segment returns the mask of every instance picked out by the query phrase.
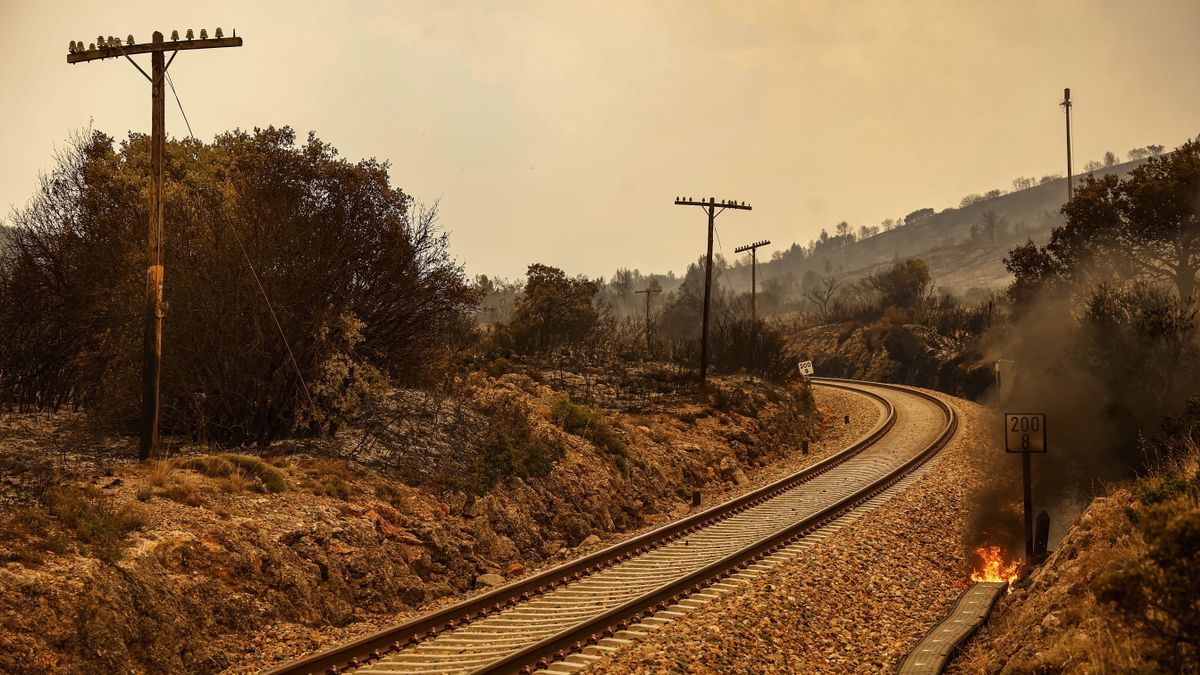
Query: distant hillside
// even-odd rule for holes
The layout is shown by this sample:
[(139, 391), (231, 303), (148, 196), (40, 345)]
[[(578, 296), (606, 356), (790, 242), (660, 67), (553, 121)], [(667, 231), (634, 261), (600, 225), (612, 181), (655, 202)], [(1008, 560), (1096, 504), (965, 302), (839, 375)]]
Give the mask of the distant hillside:
[[(1010, 279), (1001, 261), (1012, 246), (1027, 239), (1044, 240), (1052, 227), (1061, 224), (1060, 209), (1067, 198), (1066, 178), (977, 202), (966, 207), (945, 209), (920, 221), (840, 246), (821, 246), (811, 255), (784, 253), (781, 259), (759, 262), (759, 282), (780, 278), (800, 281), (806, 273), (821, 275), (859, 276), (900, 259), (920, 257), (928, 264), (936, 285), (961, 292), (974, 288), (990, 289), (1005, 287)], [(980, 223), (986, 212), (990, 212), (1006, 226), (989, 236), (982, 232), (972, 235), (972, 227)], [(736, 288), (748, 288), (750, 272), (748, 265), (740, 264), (728, 269), (730, 281)], [(1094, 175), (1125, 174), (1146, 160), (1137, 160), (1094, 171)]]

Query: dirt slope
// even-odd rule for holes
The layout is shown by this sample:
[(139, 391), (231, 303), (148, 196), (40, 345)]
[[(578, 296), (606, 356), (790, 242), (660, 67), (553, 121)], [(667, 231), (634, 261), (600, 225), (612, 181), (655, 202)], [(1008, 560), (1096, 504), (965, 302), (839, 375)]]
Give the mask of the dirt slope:
[[(274, 493), (252, 476), (212, 477), (176, 466), (94, 461), (72, 415), (51, 418), (17, 415), (0, 418), (1, 496), (8, 506), (0, 522), (0, 672), (216, 672), (233, 667), (247, 670), (329, 644), (469, 593), (495, 575), (508, 579), (688, 511), (691, 489), (702, 488), (706, 503), (770, 475), (777, 461), (792, 456), (801, 435), (832, 429), (833, 412), (796, 409), (797, 400), (756, 382), (721, 380), (718, 406), (702, 401), (607, 415), (629, 448), (628, 461), (620, 462), (585, 439), (562, 431), (547, 418), (555, 391), (524, 376), (506, 374), (488, 385), (519, 397), (530, 406), (538, 433), (560, 439), (566, 452), (547, 478), (509, 481), (478, 497), (408, 485), (356, 464), (297, 454), (268, 457), (282, 476), (284, 488)], [(770, 423), (779, 413), (795, 417), (791, 437), (781, 438)], [(830, 450), (822, 444), (807, 462)]]

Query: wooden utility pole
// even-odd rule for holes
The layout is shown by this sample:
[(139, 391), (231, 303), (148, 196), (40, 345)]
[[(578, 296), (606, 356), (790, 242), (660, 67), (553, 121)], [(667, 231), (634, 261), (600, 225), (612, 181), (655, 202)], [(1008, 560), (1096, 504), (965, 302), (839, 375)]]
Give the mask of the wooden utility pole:
[[(162, 253), (164, 220), (163, 193), (164, 182), (165, 108), (164, 78), (178, 51), (242, 46), (242, 39), (235, 36), (226, 39), (218, 27), (213, 38), (209, 38), (206, 30), (201, 29), (199, 39), (194, 39), (192, 30), (188, 29), (185, 40), (180, 40), (177, 31), (173, 32), (171, 41), (165, 41), (161, 32), (154, 32), (150, 43), (135, 44), (132, 36), (128, 37), (125, 44), (113, 36), (98, 38), (97, 42), (84, 47), (82, 42), (70, 41), (67, 62), (71, 64), (101, 59), (125, 57), (151, 82), (152, 91), (151, 176), (148, 233), (143, 362), (143, 381), (141, 434), (139, 456), (141, 460), (157, 458), (158, 448), (162, 334), (162, 321), (166, 307), (163, 301), (164, 270)], [(130, 56), (151, 53), (151, 74), (147, 74)], [(172, 53), (170, 60), (164, 63), (167, 51)]]
[(1068, 200), (1073, 199), (1073, 182), (1071, 156), (1071, 112), (1072, 104), (1070, 100), (1070, 88), (1064, 88), (1064, 99), (1060, 105), (1064, 108), (1066, 121), (1066, 140), (1067, 164)]
[(708, 227), (703, 316), (702, 325), (700, 377), (701, 384), (706, 382), (708, 360), (707, 356), (708, 346), (708, 332), (709, 326), (713, 239), (714, 235), (715, 217), (726, 209), (749, 210), (753, 208), (744, 202), (739, 203), (731, 200), (724, 200), (718, 201), (711, 197), (707, 200), (693, 200), (689, 197), (685, 198), (676, 197), (675, 205), (701, 206), (708, 216)]
[(768, 240), (764, 240), (739, 247), (735, 249), (735, 253), (740, 253), (750, 251), (752, 256), (752, 320), (757, 321), (756, 306), (756, 267), (757, 261), (756, 250), (760, 247), (772, 243)]
[(651, 298), (653, 294), (662, 293), (661, 287), (651, 286), (634, 292), (640, 294), (645, 294), (645, 310), (646, 314), (645, 321), (646, 341), (648, 352), (651, 348)]

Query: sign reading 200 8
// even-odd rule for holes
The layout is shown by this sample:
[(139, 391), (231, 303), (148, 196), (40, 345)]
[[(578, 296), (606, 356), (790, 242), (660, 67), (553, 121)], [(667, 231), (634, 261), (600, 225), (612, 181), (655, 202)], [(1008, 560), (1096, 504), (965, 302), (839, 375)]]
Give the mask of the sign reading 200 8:
[(1046, 424), (1045, 415), (1040, 413), (1012, 414), (1005, 414), (1005, 427), (1006, 451), (1012, 453), (1046, 453)]

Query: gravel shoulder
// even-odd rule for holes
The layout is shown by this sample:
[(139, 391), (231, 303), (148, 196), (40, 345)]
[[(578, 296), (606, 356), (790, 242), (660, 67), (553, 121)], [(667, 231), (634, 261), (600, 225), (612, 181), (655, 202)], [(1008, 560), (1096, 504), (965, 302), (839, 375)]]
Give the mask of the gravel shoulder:
[(594, 670), (604, 673), (690, 672), (835, 673), (892, 671), (913, 644), (942, 618), (969, 581), (970, 563), (964, 556), (962, 516), (971, 483), (979, 479), (972, 457), (995, 448), (994, 440), (982, 437), (989, 411), (974, 403), (942, 395), (960, 414), (958, 433), (923, 477), (869, 514), (746, 586), (656, 631), (646, 639), (598, 663)]

